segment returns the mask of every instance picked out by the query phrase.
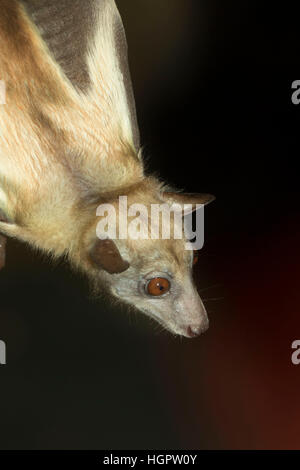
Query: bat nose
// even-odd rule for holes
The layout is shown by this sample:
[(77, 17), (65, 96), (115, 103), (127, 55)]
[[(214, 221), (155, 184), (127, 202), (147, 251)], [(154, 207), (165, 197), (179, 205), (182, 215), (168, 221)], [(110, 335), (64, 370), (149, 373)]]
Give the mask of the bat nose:
[(191, 338), (199, 336), (207, 330), (209, 326), (209, 323), (207, 322), (203, 323), (205, 324), (199, 325), (189, 325), (187, 328), (187, 336)]

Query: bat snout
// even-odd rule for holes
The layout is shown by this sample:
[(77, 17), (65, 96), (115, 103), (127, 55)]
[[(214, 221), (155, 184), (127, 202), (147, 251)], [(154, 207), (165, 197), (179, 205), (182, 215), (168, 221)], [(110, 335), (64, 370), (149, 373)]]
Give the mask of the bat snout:
[(176, 317), (176, 322), (179, 328), (181, 335), (190, 338), (194, 338), (199, 336), (207, 330), (209, 326), (209, 322), (206, 310), (204, 305), (201, 299), (198, 294), (194, 289), (190, 289), (190, 290), (186, 288), (184, 295), (176, 302), (175, 307)]
[(186, 336), (190, 338), (198, 337), (199, 336), (203, 333), (208, 330), (209, 326), (209, 324), (208, 320), (200, 324), (192, 324), (187, 327), (186, 332)]

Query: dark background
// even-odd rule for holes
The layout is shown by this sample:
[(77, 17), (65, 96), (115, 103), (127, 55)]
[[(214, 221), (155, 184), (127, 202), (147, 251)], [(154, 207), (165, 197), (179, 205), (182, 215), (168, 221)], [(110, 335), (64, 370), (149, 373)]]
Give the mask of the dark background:
[(279, 2), (196, 0), (118, 0), (118, 4), (127, 33), (130, 62), (142, 139), (149, 172), (155, 172), (170, 183), (191, 192), (212, 192), (218, 199), (206, 209), (206, 241), (195, 273), (196, 281), (209, 313), (211, 325), (209, 331), (197, 340), (175, 339), (142, 316), (115, 310), (90, 298), (87, 282), (61, 263), (55, 266), (23, 245), (9, 240), (7, 267), (0, 274), (0, 338), (7, 342), (7, 366), (0, 366), (0, 449), (177, 449), (300, 448), (300, 407), (299, 402), (300, 368), (291, 363), (291, 342), (300, 338), (299, 293), (299, 179), (297, 167), (299, 140), (300, 108), (291, 103), (291, 82), (300, 78), (300, 35), (296, 12), (288, 3)]

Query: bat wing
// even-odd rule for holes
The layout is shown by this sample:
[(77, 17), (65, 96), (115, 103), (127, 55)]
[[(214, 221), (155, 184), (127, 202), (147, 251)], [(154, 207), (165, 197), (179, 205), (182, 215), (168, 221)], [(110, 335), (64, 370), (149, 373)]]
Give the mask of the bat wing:
[(114, 119), (117, 112), (120, 120), (118, 124), (133, 142), (135, 149), (139, 151), (139, 135), (134, 98), (127, 57), (127, 44), (122, 21), (116, 6), (114, 0), (21, 0), (30, 18), (37, 28), (48, 49), (66, 77), (79, 94), (97, 105), (99, 113), (106, 113), (108, 119)]

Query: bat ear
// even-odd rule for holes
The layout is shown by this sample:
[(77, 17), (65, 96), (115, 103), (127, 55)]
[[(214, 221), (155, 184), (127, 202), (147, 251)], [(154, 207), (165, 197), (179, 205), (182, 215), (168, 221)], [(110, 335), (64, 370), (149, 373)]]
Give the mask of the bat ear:
[(192, 212), (197, 209), (196, 208), (196, 204), (201, 205), (199, 204), (206, 205), (215, 200), (215, 196), (210, 194), (202, 193), (184, 193), (168, 192), (164, 192), (163, 195), (166, 200), (170, 204), (174, 203), (182, 205), (187, 204), (191, 204), (194, 206), (191, 211)]
[(90, 252), (90, 258), (95, 265), (99, 268), (104, 270), (111, 274), (121, 273), (128, 269), (130, 265), (127, 261), (123, 259), (114, 241), (110, 239), (103, 240), (97, 239), (93, 247)]

